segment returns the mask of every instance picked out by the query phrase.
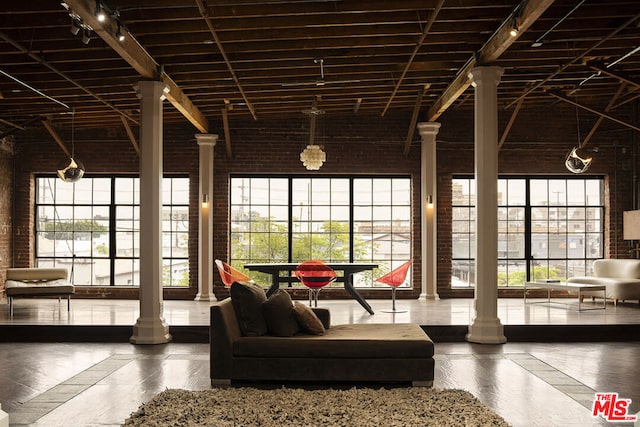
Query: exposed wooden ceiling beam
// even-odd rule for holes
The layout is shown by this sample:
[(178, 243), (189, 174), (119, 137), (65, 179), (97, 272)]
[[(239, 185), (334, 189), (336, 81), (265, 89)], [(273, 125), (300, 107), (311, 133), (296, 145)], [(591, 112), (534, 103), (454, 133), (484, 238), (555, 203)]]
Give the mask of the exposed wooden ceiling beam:
[(227, 159), (232, 159), (233, 155), (232, 150), (231, 138), (230, 131), (228, 115), (228, 108), (224, 107), (221, 111), (222, 116), (225, 139), (226, 151)]
[[(604, 116), (599, 116), (589, 132), (583, 140), (580, 145), (581, 148), (585, 146), (588, 143), (595, 133), (604, 119)], [(626, 83), (622, 83), (614, 95), (609, 102), (605, 109), (606, 114), (614, 107), (615, 103), (626, 87)]]
[(65, 0), (71, 9), (87, 24), (91, 26), (94, 30), (109, 46), (138, 72), (144, 78), (159, 80), (163, 81), (169, 89), (166, 98), (175, 107), (199, 130), (204, 133), (208, 133), (208, 121), (198, 109), (183, 92), (181, 88), (168, 76), (150, 55), (125, 28), (120, 28), (120, 32), (126, 37), (123, 41), (119, 41), (115, 35), (118, 30), (116, 21), (108, 17), (106, 22), (99, 22), (95, 15), (95, 1), (89, 0)]
[(601, 61), (591, 61), (586, 64), (591, 69), (602, 73), (626, 83), (636, 87), (640, 88), (640, 80), (635, 79), (632, 77), (627, 75), (623, 72), (607, 68)]
[(46, 120), (41, 121), (45, 128), (50, 134), (51, 135), (58, 145), (66, 155), (67, 157), (72, 158), (72, 155), (67, 148), (61, 138), (53, 127), (49, 119), (44, 119)]
[(525, 99), (523, 96), (518, 102), (515, 107), (507, 124), (499, 141), (498, 146), (498, 150), (500, 150), (504, 143), (516, 118), (523, 103)]
[[(403, 71), (400, 77), (396, 83), (393, 91), (380, 116), (384, 116), (403, 81), (413, 62), (416, 55), (424, 43), (424, 41), (430, 30), (435, 20), (443, 5), (445, 0), (440, 0), (430, 15), (426, 25), (425, 26), (418, 42), (405, 66)], [(422, 98), (422, 92), (420, 95), (420, 101)], [(408, 149), (405, 145), (405, 151)]]
[(204, 4), (203, 0), (196, 0), (200, 14), (205, 21), (209, 30), (215, 41), (219, 51), (222, 56), (230, 74), (249, 110), (254, 120), (258, 120), (255, 111), (244, 90), (227, 55), (224, 47), (215, 29), (207, 8)]
[(640, 127), (634, 125), (614, 117), (608, 114), (584, 105), (577, 102), (555, 91), (548, 91), (547, 93), (552, 96), (556, 98), (578, 107), (595, 114), (627, 127), (640, 132)]
[(123, 125), (124, 126), (131, 143), (139, 158), (140, 154), (140, 150), (139, 145), (135, 136), (131, 128), (129, 122), (124, 118), (126, 117), (121, 116), (121, 120)]
[(453, 102), (470, 86), (471, 82), (468, 76), (469, 72), (478, 64), (490, 64), (500, 57), (516, 40), (523, 33), (544, 13), (554, 0), (530, 0), (523, 5), (516, 15), (519, 23), (518, 30), (518, 36), (514, 37), (509, 34), (513, 23), (514, 14), (510, 15), (489, 39), (473, 58), (472, 56), (465, 65), (459, 70), (456, 78), (443, 93), (430, 109), (428, 113), (428, 120), (433, 121), (446, 111)]
[(419, 90), (414, 107), (412, 116), (404, 146), (403, 153), (405, 157), (408, 155), (415, 131), (417, 123), (419, 112), (422, 104), (423, 96), (430, 86), (429, 84), (426, 84)]

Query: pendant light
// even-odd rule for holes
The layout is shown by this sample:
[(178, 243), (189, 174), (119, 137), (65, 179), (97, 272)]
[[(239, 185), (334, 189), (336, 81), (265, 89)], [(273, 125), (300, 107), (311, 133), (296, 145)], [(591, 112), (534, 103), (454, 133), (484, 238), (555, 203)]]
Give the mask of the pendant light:
[(75, 110), (72, 110), (72, 119), (71, 140), (71, 144), (72, 148), (70, 160), (68, 165), (62, 169), (57, 170), (57, 174), (60, 179), (65, 182), (71, 183), (79, 181), (83, 176), (85, 172), (84, 164), (78, 160), (74, 158), (75, 153), (74, 134)]

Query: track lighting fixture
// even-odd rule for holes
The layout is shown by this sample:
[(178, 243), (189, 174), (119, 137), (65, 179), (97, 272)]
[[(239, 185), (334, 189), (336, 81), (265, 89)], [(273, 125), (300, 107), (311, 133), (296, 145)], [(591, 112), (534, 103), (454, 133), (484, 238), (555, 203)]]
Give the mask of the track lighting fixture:
[[(101, 0), (96, 0), (94, 14), (97, 20), (104, 24), (104, 29), (112, 33), (119, 42), (123, 42), (126, 38), (126, 28), (120, 20), (120, 15), (118, 10), (113, 11)], [(72, 10), (66, 2), (61, 2), (61, 5), (67, 10), (72, 20), (70, 31), (73, 35), (78, 35), (82, 29), (81, 42), (86, 45), (91, 41), (91, 32), (93, 28), (84, 22), (80, 16)], [(115, 33), (113, 30), (115, 26)]]
[(121, 24), (118, 20), (117, 24), (116, 37), (119, 40), (117, 41), (123, 42), (125, 39), (125, 35), (122, 33), (121, 28)]
[(76, 20), (72, 18), (71, 27), (70, 32), (74, 35), (78, 35), (79, 31), (80, 33), (81, 28), (79, 24)]
[(100, 1), (96, 1), (96, 5), (95, 14), (96, 17), (99, 22), (105, 22), (107, 17), (107, 13), (102, 5)]
[(88, 45), (91, 39), (91, 37), (90, 30), (84, 28), (81, 40), (83, 44)]
[(513, 18), (512, 25), (510, 30), (509, 33), (511, 37), (516, 37), (519, 33), (518, 17), (516, 14)]

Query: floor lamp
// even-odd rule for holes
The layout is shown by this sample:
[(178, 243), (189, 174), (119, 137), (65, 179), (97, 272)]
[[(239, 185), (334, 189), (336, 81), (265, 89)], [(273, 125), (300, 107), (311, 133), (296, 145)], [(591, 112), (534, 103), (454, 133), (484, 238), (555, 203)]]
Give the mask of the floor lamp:
[(633, 247), (630, 251), (636, 259), (640, 258), (640, 248), (639, 244), (640, 238), (640, 210), (635, 210), (631, 211), (623, 211), (623, 239), (633, 241), (632, 243)]

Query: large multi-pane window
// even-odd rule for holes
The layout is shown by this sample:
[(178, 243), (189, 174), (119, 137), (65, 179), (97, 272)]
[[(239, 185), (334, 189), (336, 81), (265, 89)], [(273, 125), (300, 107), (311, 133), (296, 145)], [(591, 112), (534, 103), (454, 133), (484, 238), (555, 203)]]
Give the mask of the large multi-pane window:
[[(140, 243), (139, 181), (137, 177), (112, 176), (104, 177), (84, 177), (76, 183), (66, 183), (52, 176), (36, 177), (35, 233), (36, 237), (36, 267), (64, 267), (73, 273), (74, 284), (82, 286), (139, 286), (139, 263)], [(162, 185), (162, 230), (163, 286), (189, 287), (188, 251), (188, 212), (189, 180), (185, 177), (164, 177)]]
[(340, 176), (332, 177), (280, 177), (238, 176), (231, 178), (231, 220), (230, 241), (231, 263), (240, 269), (245, 263), (258, 262), (300, 262), (310, 259), (317, 259), (329, 262), (370, 262), (380, 265), (376, 271), (359, 274), (355, 279), (356, 286), (373, 286), (373, 278), (396, 267), (411, 258), (411, 178), (401, 176), (387, 177)]
[[(596, 177), (548, 178), (527, 177), (499, 178), (498, 190), (498, 286), (513, 287), (522, 286), (526, 280), (553, 279), (565, 279), (572, 276), (588, 274), (592, 261), (603, 257), (603, 211), (603, 179)], [(473, 178), (459, 177), (452, 180), (452, 287), (468, 287), (474, 285), (475, 267), (475, 183)]]

